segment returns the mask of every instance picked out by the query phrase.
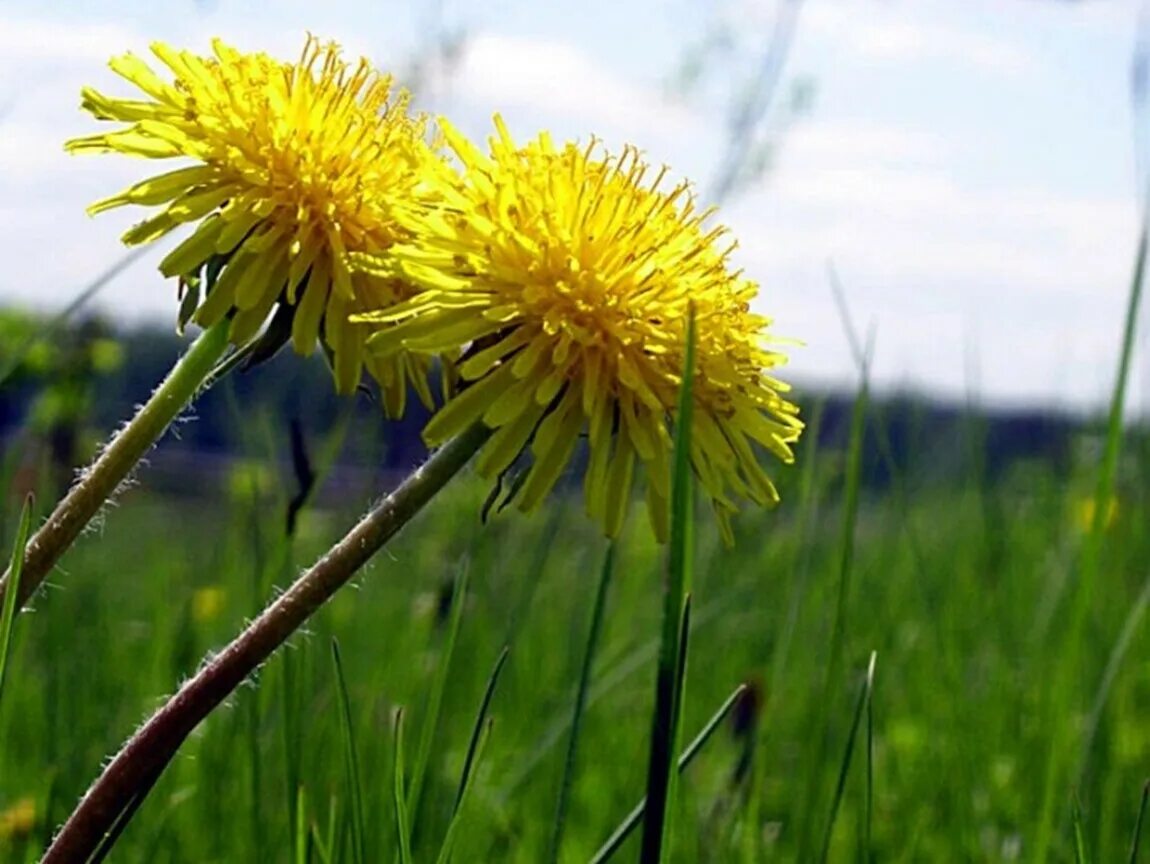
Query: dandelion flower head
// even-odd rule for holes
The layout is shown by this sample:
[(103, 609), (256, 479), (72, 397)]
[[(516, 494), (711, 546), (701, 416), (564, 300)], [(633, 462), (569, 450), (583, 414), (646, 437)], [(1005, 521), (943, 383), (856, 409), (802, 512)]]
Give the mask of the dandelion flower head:
[(456, 395), (429, 421), (424, 434), (429, 444), (439, 444), (479, 420), (494, 431), (476, 460), (481, 475), (494, 479), (517, 467), (521, 482), (512, 485), (520, 510), (534, 510), (554, 486), (585, 436), (589, 444), (583, 482), (587, 512), (613, 537), (622, 528), (637, 467), (645, 474), (648, 510), (657, 538), (666, 539), (673, 425), (684, 368), (689, 315), (694, 313), (697, 332), (691, 462), (729, 541), (736, 496), (767, 505), (779, 497), (758, 459), (762, 448), (789, 462), (801, 427), (796, 408), (781, 396), (787, 387), (767, 374), (785, 358), (769, 348), (768, 320), (750, 310), (758, 286), (729, 267), (725, 229), (708, 227), (709, 212), (697, 212), (687, 183), (665, 188), (666, 170), (653, 171), (633, 148), (616, 157), (601, 154), (599, 144), (555, 146), (546, 134), (519, 148), (498, 116), (488, 156), (441, 119), (447, 142), (465, 167), (462, 175), (443, 172), (443, 206), (401, 215), (412, 239), (394, 252), (420, 293), (390, 309), (359, 318), (376, 323), (367, 350), (385, 358), (403, 350), (437, 353), (467, 346), (457, 368), (462, 383)]
[[(290, 338), (297, 353), (310, 354), (319, 340), (330, 351), (338, 390), (347, 393), (356, 388), (364, 365), (363, 330), (348, 323), (350, 313), (387, 307), (411, 293), (407, 285), (390, 273), (352, 273), (349, 252), (371, 252), (381, 257), (404, 234), (391, 214), (395, 200), (419, 197), (424, 168), (442, 159), (428, 143), (425, 119), (408, 114), (409, 95), (393, 91), (391, 76), (378, 74), (363, 58), (354, 66), (341, 59), (338, 46), (309, 37), (297, 63), (283, 62), (263, 53), (243, 53), (215, 39), (211, 55), (202, 56), (157, 42), (151, 50), (174, 76), (170, 83), (132, 53), (111, 60), (110, 68), (142, 91), (144, 99), (111, 98), (89, 87), (82, 90), (82, 107), (98, 119), (130, 124), (117, 130), (71, 140), (65, 147), (72, 152), (115, 152), (153, 159), (186, 158), (190, 164), (147, 179), (88, 208), (92, 213), (130, 204), (163, 208), (128, 231), (123, 238), (129, 246), (154, 241), (188, 222), (196, 229), (164, 258), (159, 268), (166, 275), (196, 286), (195, 275), (206, 267), (216, 276), (205, 299), (195, 308), (194, 321), (207, 327), (231, 314), (231, 341), (241, 344), (256, 335), (275, 307), (290, 321)], [(388, 410), (401, 414), (408, 380), (427, 402), (426, 361), (399, 355), (386, 362), (368, 361), (369, 369), (381, 383)]]

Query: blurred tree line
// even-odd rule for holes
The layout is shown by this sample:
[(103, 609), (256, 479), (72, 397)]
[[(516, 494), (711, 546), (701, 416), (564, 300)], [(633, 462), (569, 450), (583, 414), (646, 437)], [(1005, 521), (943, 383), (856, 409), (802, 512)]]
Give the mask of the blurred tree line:
[[(85, 464), (103, 439), (147, 397), (186, 347), (186, 340), (159, 326), (118, 329), (94, 316), (52, 331), (35, 315), (0, 311), (0, 469), (48, 472), (58, 492), (68, 484), (76, 467)], [(369, 384), (354, 398), (341, 399), (333, 393), (329, 373), (319, 354), (305, 361), (287, 352), (252, 370), (234, 372), (204, 394), (153, 455), (153, 464), (169, 469), (174, 489), (211, 485), (212, 465), (223, 469), (237, 460), (272, 459), (288, 465), (311, 461), (324, 442), (345, 428), (347, 437), (339, 442), (337, 465), (348, 471), (393, 474), (407, 471), (427, 455), (419, 434), (429, 414), (413, 397), (403, 421), (387, 421)], [(1068, 474), (1082, 442), (1090, 440), (1091, 424), (1068, 414), (1036, 410), (984, 410), (900, 394), (874, 399), (869, 407), (863, 451), (863, 482), (872, 489), (884, 489), (898, 476), (915, 478), (915, 484), (1001, 477), (1022, 460), (1041, 463), (1043, 469)], [(815, 393), (799, 385), (796, 389), (811, 435), (821, 448), (843, 452), (849, 442), (854, 393)]]

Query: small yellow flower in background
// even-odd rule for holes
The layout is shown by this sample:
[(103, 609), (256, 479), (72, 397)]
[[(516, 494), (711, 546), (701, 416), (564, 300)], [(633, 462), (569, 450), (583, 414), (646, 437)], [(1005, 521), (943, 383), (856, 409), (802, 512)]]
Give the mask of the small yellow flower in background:
[(198, 623), (207, 623), (217, 618), (224, 608), (226, 597), (226, 591), (221, 586), (207, 586), (198, 589), (193, 593), (191, 610), (193, 620)]
[(35, 800), (29, 796), (18, 800), (4, 810), (0, 810), (0, 840), (9, 841), (19, 840), (28, 837), (36, 828), (39, 820), (38, 811)]
[[(1079, 529), (1084, 532), (1092, 531), (1097, 508), (1095, 495), (1087, 495), (1077, 500), (1074, 504), (1074, 520)], [(1105, 511), (1102, 516), (1102, 526), (1105, 531), (1113, 527), (1118, 515), (1119, 505), (1117, 497), (1112, 495), (1106, 503)]]
[[(122, 238), (129, 246), (154, 241), (185, 223), (197, 223), (195, 230), (160, 263), (165, 276), (184, 278), (227, 259), (193, 319), (207, 327), (232, 314), (231, 339), (238, 344), (254, 337), (277, 303), (292, 313), (291, 338), (296, 352), (310, 355), (319, 339), (331, 352), (338, 391), (353, 392), (364, 367), (364, 330), (348, 323), (350, 313), (388, 307), (411, 292), (394, 273), (352, 273), (347, 263), (350, 250), (382, 255), (404, 234), (391, 215), (394, 203), (418, 196), (424, 170), (442, 159), (427, 142), (426, 118), (410, 116), (407, 92), (393, 93), (391, 77), (375, 72), (364, 58), (353, 67), (341, 59), (338, 47), (309, 37), (298, 63), (285, 63), (262, 53), (242, 53), (216, 39), (209, 57), (155, 43), (151, 51), (175, 76), (170, 84), (131, 53), (111, 60), (110, 68), (144, 92), (146, 100), (117, 99), (84, 87), (82, 107), (99, 119), (131, 124), (124, 128), (67, 142), (70, 152), (116, 152), (153, 159), (189, 157), (194, 163), (143, 181), (90, 207), (91, 214), (130, 203), (164, 208), (131, 229)], [(430, 408), (426, 360), (399, 354), (387, 361), (369, 361), (369, 370), (380, 382), (389, 414), (401, 415), (408, 379)]]
[[(410, 351), (441, 354), (470, 345), (456, 367), (464, 386), (428, 423), (423, 437), (438, 445), (479, 420), (495, 431), (478, 456), (478, 471), (487, 478), (499, 477), (527, 450), (532, 463), (516, 493), (520, 510), (533, 511), (554, 486), (584, 433), (590, 439), (584, 486), (587, 511), (612, 537), (622, 529), (637, 463), (645, 469), (649, 512), (657, 538), (666, 538), (670, 487), (671, 428), (683, 373), (688, 315), (693, 305), (697, 323), (695, 404), (691, 462), (714, 506), (725, 538), (731, 540), (730, 515), (738, 509), (729, 493), (765, 505), (778, 498), (759, 461), (756, 444), (789, 463), (802, 426), (795, 407), (780, 396), (788, 388), (766, 372), (786, 359), (767, 347), (769, 321), (749, 310), (758, 286), (729, 267), (725, 229), (706, 226), (708, 212), (697, 212), (686, 183), (663, 189), (666, 169), (654, 173), (631, 147), (618, 158), (600, 154), (598, 145), (556, 147), (546, 134), (520, 149), (497, 116), (490, 157), (479, 151), (445, 121), (439, 121), (448, 143), (465, 166), (463, 177), (442, 170), (442, 208), (399, 210), (412, 239), (392, 251), (421, 292), (396, 306), (356, 319), (377, 325), (367, 350), (382, 358)], [(353, 256), (365, 269), (376, 269), (369, 256)]]

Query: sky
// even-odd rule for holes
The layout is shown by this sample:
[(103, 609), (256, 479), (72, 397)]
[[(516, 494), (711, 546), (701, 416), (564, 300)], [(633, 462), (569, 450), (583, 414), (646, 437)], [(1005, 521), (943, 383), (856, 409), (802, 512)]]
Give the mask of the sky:
[[(1132, 68), (1143, 20), (1140, 0), (789, 0), (798, 15), (776, 96), (754, 149), (760, 167), (723, 200), (717, 216), (739, 243), (735, 261), (762, 285), (758, 305), (780, 336), (799, 340), (783, 377), (801, 384), (856, 386), (859, 373), (831, 288), (834, 273), (861, 339), (869, 341), (875, 386), (989, 403), (1089, 410), (1104, 404), (1113, 385), (1144, 184), (1138, 154), (1150, 148), (1150, 118), (1136, 123), (1131, 108)], [(144, 55), (154, 39), (206, 52), (214, 35), (241, 48), (297, 57), (306, 32), (338, 40), (347, 52), (403, 74), (445, 42), (456, 47), (427, 69), (419, 100), (480, 140), (490, 133), (492, 112), (502, 113), (518, 139), (548, 128), (557, 139), (600, 139), (609, 150), (631, 143), (709, 196), (726, 147), (732, 107), (762, 64), (782, 0), (581, 0), (577, 3), (497, 0), (482, 3), (361, 0), (252, 4), (230, 0), (0, 2), (0, 301), (56, 310), (125, 253), (117, 237), (144, 212), (124, 210), (88, 217), (84, 206), (154, 172), (158, 166), (122, 157), (65, 155), (61, 142), (97, 128), (77, 107), (84, 83), (125, 96), (132, 90), (105, 67), (109, 57), (130, 50)], [(162, 246), (119, 275), (99, 296), (98, 306), (128, 321), (175, 319), (174, 285), (155, 272)], [(1150, 410), (1150, 351), (1137, 352), (1130, 398), (1135, 411)]]

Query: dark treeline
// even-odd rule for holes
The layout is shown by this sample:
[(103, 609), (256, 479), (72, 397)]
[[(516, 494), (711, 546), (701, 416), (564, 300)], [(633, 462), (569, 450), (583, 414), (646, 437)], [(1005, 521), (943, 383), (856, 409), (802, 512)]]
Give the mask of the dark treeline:
[[(371, 387), (366, 385), (356, 397), (342, 400), (333, 393), (325, 363), (319, 354), (305, 361), (286, 350), (262, 366), (232, 374), (201, 397), (153, 458), (177, 466), (227, 465), (237, 457), (268, 457), (290, 462), (293, 436), (314, 451), (347, 411), (353, 414), (339, 464), (386, 473), (403, 471), (418, 463), (427, 453), (418, 435), (429, 413), (413, 396), (403, 421), (387, 422)], [(28, 349), (29, 340), (0, 330), (0, 369), (18, 355), (22, 361), (0, 387), (0, 439), (8, 456), (38, 440), (68, 470), (91, 457), (91, 447), (127, 418), (159, 382), (182, 351), (187, 341), (156, 327), (111, 333), (104, 324), (92, 319)], [(1020, 460), (1037, 460), (1058, 473), (1068, 472), (1077, 446), (1092, 429), (1072, 415), (1035, 410), (977, 410), (908, 394), (871, 399), (863, 455), (863, 480), (869, 488), (881, 489), (890, 483), (892, 469), (921, 483), (976, 477), (994, 480)], [(804, 414), (821, 448), (844, 450), (849, 439), (855, 395), (847, 393), (812, 393), (796, 387)]]

